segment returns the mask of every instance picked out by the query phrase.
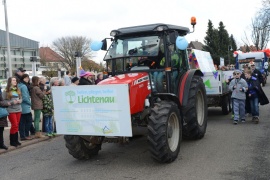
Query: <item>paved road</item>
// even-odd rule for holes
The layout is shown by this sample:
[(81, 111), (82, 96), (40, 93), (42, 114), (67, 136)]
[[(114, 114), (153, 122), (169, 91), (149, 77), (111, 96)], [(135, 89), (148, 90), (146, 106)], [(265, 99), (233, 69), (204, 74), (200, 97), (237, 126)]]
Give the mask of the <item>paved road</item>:
[[(18, 149), (0, 155), (0, 179), (6, 180), (15, 179), (71, 179), (111, 179), (115, 180), (144, 179), (152, 180), (161, 179), (208, 180), (225, 180), (234, 179), (238, 180), (255, 179), (265, 180), (270, 179), (270, 111), (270, 105), (265, 106), (260, 106), (261, 120), (259, 124), (253, 124), (249, 118), (246, 123), (240, 123), (237, 125), (233, 125), (229, 115), (225, 116), (221, 114), (221, 108), (210, 108), (207, 132), (203, 139), (196, 141), (183, 141), (181, 145), (181, 150), (179, 156), (176, 161), (170, 164), (161, 164), (156, 162), (151, 159), (147, 147), (147, 141), (145, 137), (136, 138), (127, 145), (121, 146), (117, 144), (104, 144), (100, 152), (99, 156), (87, 161), (79, 161), (70, 156), (65, 148), (64, 141), (62, 136)], [(268, 97), (270, 97), (270, 85), (269, 81), (267, 85), (264, 89)]]

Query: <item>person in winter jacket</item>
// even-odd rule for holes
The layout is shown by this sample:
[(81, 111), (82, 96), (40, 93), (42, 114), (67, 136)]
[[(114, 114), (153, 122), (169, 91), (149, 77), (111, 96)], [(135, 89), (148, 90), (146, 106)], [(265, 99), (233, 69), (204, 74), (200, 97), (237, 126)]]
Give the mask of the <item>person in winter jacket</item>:
[(252, 121), (255, 121), (255, 123), (259, 123), (259, 95), (258, 91), (260, 84), (259, 80), (256, 77), (252, 76), (252, 72), (251, 70), (247, 70), (245, 73), (246, 79), (248, 86), (247, 96), (249, 100), (251, 111), (252, 117)]
[(241, 74), (242, 74), (241, 70), (237, 70), (234, 70), (235, 75), (235, 79), (232, 80), (229, 85), (229, 88), (232, 92), (233, 103), (234, 119), (233, 123), (236, 124), (238, 124), (239, 119), (240, 120), (243, 122), (245, 122), (245, 106), (246, 94), (245, 94), (248, 89), (247, 90), (248, 86), (247, 83), (244, 79), (240, 78)]
[(261, 70), (256, 69), (255, 63), (252, 61), (249, 63), (250, 68), (252, 72), (252, 76), (256, 78), (257, 78), (257, 79), (261, 85), (262, 82), (263, 84), (263, 77), (261, 72), (259, 71)]
[(85, 70), (81, 70), (80, 73), (80, 78), (78, 86), (79, 85), (94, 85), (94, 83), (90, 81), (88, 77), (94, 74), (92, 74), (92, 73), (84, 71)]
[(22, 101), (21, 105), (22, 109), (22, 113), (21, 115), (19, 128), (20, 138), (22, 140), (30, 140), (32, 139), (29, 134), (30, 128), (32, 124), (32, 118), (31, 107), (31, 103), (30, 94), (27, 86), (29, 82), (30, 79), (28, 74), (23, 74), (21, 78), (21, 80), (18, 86), (21, 92), (22, 96)]
[(16, 147), (21, 144), (18, 140), (18, 134), (20, 119), (22, 110), (21, 105), (22, 101), (21, 96), (21, 92), (17, 85), (17, 82), (16, 77), (10, 77), (9, 79), (8, 77), (8, 82), (6, 88), (3, 92), (2, 94), (4, 99), (10, 102), (11, 105), (7, 107), (7, 111), (9, 112), (8, 118), (11, 124), (10, 135), (10, 145)]
[[(7, 116), (3, 116), (5, 117), (1, 117), (0, 120), (0, 149), (3, 149), (8, 150), (8, 148), (4, 143), (4, 138), (3, 134), (4, 130), (5, 127), (9, 127), (8, 126)], [(0, 88), (0, 107), (5, 108), (11, 105), (11, 103), (7, 101), (4, 100), (2, 96), (1, 85)]]
[(52, 98), (51, 93), (49, 93), (44, 96), (42, 102), (43, 100), (43, 110), (42, 108), (43, 117), (45, 128), (46, 135), (50, 137), (56, 135), (53, 132), (53, 110), (54, 112), (53, 102)]
[(95, 82), (95, 84), (97, 84), (101, 81), (103, 80), (103, 74), (101, 73), (100, 72), (97, 76), (97, 78)]
[(40, 89), (39, 84), (39, 77), (35, 76), (33, 76), (32, 79), (31, 99), (31, 107), (33, 111), (34, 109), (34, 123), (36, 132), (35, 135), (36, 138), (40, 138), (43, 137), (39, 129), (40, 129), (39, 126), (41, 111), (43, 108), (43, 104), (42, 100), (45, 95), (43, 91)]

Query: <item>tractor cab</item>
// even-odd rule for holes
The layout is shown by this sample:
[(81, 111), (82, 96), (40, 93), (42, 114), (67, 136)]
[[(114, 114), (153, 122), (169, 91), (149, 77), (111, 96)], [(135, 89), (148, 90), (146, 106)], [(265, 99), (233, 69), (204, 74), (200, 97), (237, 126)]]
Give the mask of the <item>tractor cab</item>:
[(189, 33), (189, 29), (184, 27), (165, 24), (153, 24), (149, 25), (130, 27), (111, 31), (111, 36), (114, 36), (112, 43), (107, 52), (104, 58), (106, 64), (108, 75), (115, 76), (115, 75), (138, 72), (147, 72), (156, 88), (152, 92), (163, 93), (172, 93), (176, 94), (180, 75), (186, 72), (188, 68), (187, 56), (186, 49), (180, 50), (176, 45), (176, 41), (179, 36), (183, 37), (185, 34)]

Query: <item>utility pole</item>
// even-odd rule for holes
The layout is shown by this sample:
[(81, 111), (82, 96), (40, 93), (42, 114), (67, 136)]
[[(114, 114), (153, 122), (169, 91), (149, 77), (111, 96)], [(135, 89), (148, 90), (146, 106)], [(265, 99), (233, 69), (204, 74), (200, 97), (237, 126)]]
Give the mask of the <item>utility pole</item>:
[(80, 70), (81, 64), (81, 53), (79, 52), (75, 52), (74, 55), (76, 59), (76, 75), (79, 79), (80, 73), (80, 72), (81, 68)]
[(6, 34), (7, 48), (7, 52), (8, 68), (8, 78), (11, 77), (12, 77), (12, 66), (11, 59), (10, 48), (9, 33), (8, 22), (7, 9), (6, 4), (6, 0), (3, 0), (3, 3), (5, 11), (5, 18)]
[(32, 56), (31, 58), (30, 56), (30, 62), (32, 62), (32, 75), (35, 76), (36, 76), (36, 65), (38, 60), (36, 56)]

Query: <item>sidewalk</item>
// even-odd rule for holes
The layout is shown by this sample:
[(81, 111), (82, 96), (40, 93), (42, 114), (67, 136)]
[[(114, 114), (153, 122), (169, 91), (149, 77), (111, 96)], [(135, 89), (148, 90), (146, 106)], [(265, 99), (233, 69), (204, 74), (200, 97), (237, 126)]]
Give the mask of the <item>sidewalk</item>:
[[(51, 139), (50, 137), (46, 136), (42, 138), (34, 138), (34, 135), (33, 137), (32, 135), (33, 139), (31, 140), (20, 141), (20, 137), (19, 136), (19, 141), (21, 144), (21, 146), (13, 147), (15, 146), (10, 146), (10, 141), (9, 137), (10, 133), (10, 128), (11, 126), (9, 120), (8, 122), (8, 128), (7, 126), (4, 130), (4, 143), (8, 148), (8, 150), (0, 149), (0, 155), (4, 153), (12, 151), (16, 149), (20, 148), (33, 144), (43, 141), (50, 139)], [(40, 131), (42, 128), (42, 124), (40, 121)]]

